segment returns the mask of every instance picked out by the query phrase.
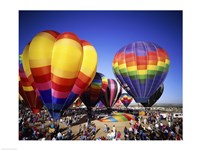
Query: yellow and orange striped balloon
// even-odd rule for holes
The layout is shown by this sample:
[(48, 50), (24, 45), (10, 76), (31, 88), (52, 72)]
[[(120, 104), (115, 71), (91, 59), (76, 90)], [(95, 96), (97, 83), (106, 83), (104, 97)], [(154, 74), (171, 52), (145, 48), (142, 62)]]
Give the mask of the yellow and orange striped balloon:
[(97, 66), (97, 54), (95, 48), (88, 42), (84, 40), (80, 40), (76, 34), (69, 32), (65, 32), (61, 34), (55, 31), (48, 30), (38, 33), (31, 41), (28, 50), (25, 49), (24, 54), (25, 58), (28, 59), (30, 69), (25, 69), (28, 77), (33, 79), (35, 85), (39, 92), (44, 104), (47, 108), (54, 119), (59, 119), (61, 111), (66, 108), (70, 106), (79, 95), (89, 86), (93, 79), (95, 75)]

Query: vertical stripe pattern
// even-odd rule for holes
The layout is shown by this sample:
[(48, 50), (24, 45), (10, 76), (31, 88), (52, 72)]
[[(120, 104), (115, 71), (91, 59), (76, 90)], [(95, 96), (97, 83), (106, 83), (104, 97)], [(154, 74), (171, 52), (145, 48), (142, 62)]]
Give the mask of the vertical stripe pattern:
[(121, 95), (122, 90), (119, 84), (113, 79), (108, 79), (104, 77), (103, 80), (103, 85), (104, 87), (102, 88), (103, 94), (101, 96), (101, 100), (103, 104), (107, 107), (113, 107), (114, 105)]

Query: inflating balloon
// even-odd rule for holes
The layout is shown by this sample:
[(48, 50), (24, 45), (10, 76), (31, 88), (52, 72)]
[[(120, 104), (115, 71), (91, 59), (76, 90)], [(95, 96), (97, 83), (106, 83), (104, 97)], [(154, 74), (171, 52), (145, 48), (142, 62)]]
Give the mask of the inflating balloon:
[(168, 72), (170, 61), (167, 52), (162, 48), (156, 44), (155, 43), (147, 42), (136, 42), (129, 44), (120, 49), (116, 54), (113, 61), (113, 71), (117, 79), (117, 80), (127, 93), (131, 95), (137, 103), (148, 103), (149, 98), (156, 92), (165, 79)]
[(150, 107), (154, 105), (156, 103), (163, 93), (164, 89), (164, 84), (161, 84), (161, 85), (157, 91), (149, 98), (148, 103), (140, 103), (145, 107)]

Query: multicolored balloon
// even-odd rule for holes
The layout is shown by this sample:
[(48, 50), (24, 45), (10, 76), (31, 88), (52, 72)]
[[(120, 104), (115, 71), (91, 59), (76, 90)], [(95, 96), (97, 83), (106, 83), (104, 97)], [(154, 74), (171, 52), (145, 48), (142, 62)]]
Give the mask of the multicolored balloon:
[(98, 109), (102, 109), (104, 105), (103, 105), (102, 101), (99, 101), (96, 106)]
[(20, 78), (19, 81), (19, 103), (23, 105), (25, 107), (29, 107), (30, 108), (28, 104), (26, 95), (23, 89)]
[(120, 100), (126, 108), (127, 108), (132, 101), (133, 99), (129, 94), (125, 93), (124, 93), (120, 96)]
[(96, 106), (96, 105), (100, 100), (100, 94), (102, 94), (102, 83), (103, 85), (102, 77), (105, 76), (99, 73), (97, 71), (96, 74), (92, 82), (85, 92), (83, 92), (80, 98), (82, 101), (87, 107), (87, 108), (91, 108)]
[(115, 104), (116, 107), (118, 108), (121, 104), (121, 102), (119, 98)]
[(102, 102), (104, 105), (105, 106), (108, 108), (109, 108), (113, 107), (116, 102), (119, 98), (121, 96), (122, 90), (119, 84), (113, 79), (108, 79), (104, 76), (102, 77), (103, 83), (103, 89), (102, 87), (103, 93), (100, 98)]
[(82, 103), (82, 100), (78, 97), (74, 102), (75, 107), (80, 107)]
[(125, 89), (127, 93), (131, 95), (137, 103), (147, 103), (149, 99), (158, 89), (165, 79), (168, 72), (170, 61), (167, 52), (162, 48), (156, 44), (155, 43), (147, 42), (134, 42), (125, 46), (118, 51), (115, 56), (113, 62), (113, 72), (121, 86)]
[(164, 90), (164, 84), (161, 84), (161, 85), (157, 91), (150, 97), (148, 103), (140, 103), (145, 107), (150, 107), (154, 105), (162, 95)]
[(31, 41), (29, 47), (26, 54), (29, 62), (31, 74), (33, 78), (35, 84), (42, 98), (44, 104), (52, 116), (55, 120), (59, 119), (62, 111), (67, 108), (75, 101), (77, 97), (81, 95), (84, 90), (89, 86), (95, 76), (97, 64), (97, 54), (95, 48), (88, 42), (84, 40), (80, 40), (74, 33), (67, 32), (60, 34), (58, 32), (49, 30), (38, 33)]
[(19, 73), (20, 81), (19, 86), (22, 86), (22, 89), (19, 89), (19, 93), (23, 89), (25, 96), (24, 94), (24, 99), (29, 108), (31, 109), (34, 114), (36, 114), (40, 111), (43, 106), (43, 104), (40, 98), (39, 98), (32, 85), (29, 81), (25, 74), (24, 70), (23, 69), (22, 65), (20, 65), (19, 68)]

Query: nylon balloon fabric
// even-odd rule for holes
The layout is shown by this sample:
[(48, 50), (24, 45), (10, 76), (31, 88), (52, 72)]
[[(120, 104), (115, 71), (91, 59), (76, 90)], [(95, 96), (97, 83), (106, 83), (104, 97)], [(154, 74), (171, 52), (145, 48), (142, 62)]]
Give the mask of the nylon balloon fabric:
[(124, 93), (120, 96), (120, 100), (126, 108), (127, 108), (132, 101), (133, 99), (129, 94), (125, 93)]
[(95, 107), (96, 105), (100, 100), (100, 94), (102, 94), (102, 83), (103, 85), (102, 77), (103, 75), (97, 72), (92, 82), (85, 92), (84, 91), (80, 98), (87, 107), (88, 108)]
[(41, 100), (38, 96), (31, 84), (26, 76), (23, 68), (21, 67), (23, 66), (19, 66), (19, 78), (20, 76), (19, 86), (20, 86), (23, 88), (18, 90), (21, 90), (19, 91), (21, 94), (22, 90), (21, 92), (22, 89), (24, 94), (25, 94), (23, 98), (24, 98), (25, 101), (28, 106), (32, 111), (35, 115), (36, 114), (40, 111), (43, 106), (43, 104)]
[(97, 54), (95, 49), (90, 43), (85, 40), (80, 40), (78, 36), (71, 32), (65, 32), (61, 34), (55, 31), (51, 30), (47, 30), (39, 33), (30, 41), (29, 47), (25, 49), (23, 54), (26, 56), (26, 62), (30, 62), (25, 64), (27, 72), (30, 78), (32, 77), (33, 81), (41, 96), (44, 104), (54, 119), (57, 120), (59, 119), (62, 111), (67, 108), (75, 101), (90, 84), (95, 76), (97, 63)]
[(122, 48), (118, 51), (114, 57), (112, 66), (113, 68), (114, 75), (116, 76), (117, 80), (120, 84), (127, 92), (127, 93), (131, 95), (137, 103), (147, 103), (149, 98), (153, 95), (163, 82), (167, 75), (169, 69), (170, 61), (167, 53), (165, 49), (156, 44), (151, 42), (146, 42), (141, 41), (137, 42), (134, 42), (127, 45)]
[(148, 103), (140, 103), (145, 107), (150, 107), (154, 105), (159, 99), (162, 95), (164, 90), (164, 84), (161, 84), (161, 85), (157, 91), (150, 97)]
[(122, 90), (120, 85), (113, 79), (109, 79), (105, 78), (105, 75), (103, 78), (103, 90), (102, 88), (103, 94), (101, 96), (101, 100), (105, 107), (106, 106), (108, 108), (113, 107), (111, 106), (115, 106), (114, 105), (121, 95)]

